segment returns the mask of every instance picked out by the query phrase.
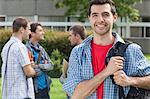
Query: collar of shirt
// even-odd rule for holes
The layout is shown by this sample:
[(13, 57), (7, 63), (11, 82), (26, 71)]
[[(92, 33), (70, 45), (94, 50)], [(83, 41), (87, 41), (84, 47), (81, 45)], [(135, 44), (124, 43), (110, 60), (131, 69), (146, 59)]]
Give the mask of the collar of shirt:
[[(113, 32), (112, 31), (112, 35), (115, 37), (115, 41), (113, 45), (113, 46), (118, 42), (122, 43), (126, 43), (124, 41), (117, 33)], [(90, 46), (91, 44), (91, 40), (93, 39), (93, 35), (90, 35), (90, 36), (86, 38), (83, 42), (84, 45), (86, 46)]]
[(38, 43), (34, 45), (31, 41), (31, 40), (28, 41), (29, 47), (30, 45), (33, 50), (34, 48), (34, 50), (39, 52), (40, 50), (40, 44)]
[(16, 42), (18, 42), (22, 43), (22, 41), (21, 40), (14, 36), (13, 35), (10, 39)]

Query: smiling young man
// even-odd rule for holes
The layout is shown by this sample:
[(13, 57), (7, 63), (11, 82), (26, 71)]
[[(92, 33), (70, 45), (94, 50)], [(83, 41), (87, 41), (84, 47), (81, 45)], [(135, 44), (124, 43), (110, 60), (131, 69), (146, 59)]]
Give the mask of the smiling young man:
[[(136, 44), (130, 44), (126, 50), (124, 58), (120, 56), (115, 56), (110, 58), (110, 62), (109, 60), (107, 67), (105, 64), (105, 59), (111, 49), (115, 47), (117, 42), (121, 43), (125, 43), (121, 37), (116, 33), (112, 32), (113, 23), (117, 20), (117, 13), (114, 4), (112, 0), (93, 0), (90, 2), (89, 11), (89, 20), (91, 24), (91, 26), (93, 30), (93, 35), (92, 35), (85, 39), (83, 43), (73, 49), (70, 56), (69, 62), (68, 77), (66, 81), (63, 86), (65, 91), (74, 99), (119, 99), (119, 90), (118, 85), (127, 87), (124, 90), (125, 94), (127, 94), (129, 90), (130, 86), (138, 87), (143, 88), (150, 89), (150, 84), (149, 86), (150, 80), (150, 67), (147, 63), (145, 58), (140, 48), (141, 47)], [(113, 73), (114, 75), (114, 80), (116, 84), (113, 83), (111, 78), (110, 77)], [(141, 77), (130, 77), (132, 76), (143, 76)]]
[(31, 27), (30, 31), (31, 29), (31, 34), (29, 38), (30, 39), (27, 43), (26, 45), (33, 58), (34, 64), (36, 65), (35, 68), (34, 68), (37, 73), (37, 76), (33, 78), (35, 91), (35, 99), (50, 99), (49, 93), (50, 89), (50, 85), (51, 81), (50, 78), (47, 73), (49, 73), (47, 72), (53, 69), (53, 65), (48, 55), (44, 49), (39, 43), (40, 41), (44, 39), (44, 33), (45, 35), (43, 28), (41, 24), (37, 23), (33, 23), (29, 26)]

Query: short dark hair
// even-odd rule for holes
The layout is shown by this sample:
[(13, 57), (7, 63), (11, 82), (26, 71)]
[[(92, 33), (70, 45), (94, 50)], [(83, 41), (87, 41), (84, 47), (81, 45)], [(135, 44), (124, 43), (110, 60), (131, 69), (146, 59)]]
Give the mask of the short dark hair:
[(13, 27), (12, 25), (13, 29), (13, 32), (18, 32), (21, 27), (23, 27), (25, 30), (28, 24), (28, 22), (25, 18), (21, 17), (19, 17), (17, 18), (13, 21)]
[(35, 32), (38, 26), (43, 26), (39, 23), (32, 23), (31, 25), (30, 23), (30, 28), (31, 32)]
[[(30, 24), (30, 31), (34, 33), (35, 33), (38, 26), (43, 26), (39, 23), (34, 23)], [(29, 36), (29, 40), (31, 37), (31, 33)]]
[(98, 5), (109, 4), (110, 5), (112, 14), (115, 15), (117, 13), (116, 8), (113, 1), (111, 0), (91, 0), (89, 5), (89, 9), (88, 13), (89, 17), (91, 13), (91, 6), (94, 5)]
[(84, 26), (80, 25), (75, 25), (71, 27), (70, 27), (69, 31), (73, 31), (73, 33), (74, 35), (79, 34), (82, 40), (84, 40), (86, 37), (85, 33), (85, 29)]

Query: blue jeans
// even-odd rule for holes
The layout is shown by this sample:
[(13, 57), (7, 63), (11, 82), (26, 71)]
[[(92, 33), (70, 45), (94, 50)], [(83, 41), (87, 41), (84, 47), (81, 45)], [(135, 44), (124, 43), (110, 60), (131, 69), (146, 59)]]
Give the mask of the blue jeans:
[(35, 99), (50, 99), (49, 93), (47, 92), (49, 92), (47, 88), (45, 88), (41, 90), (39, 88), (38, 93), (35, 94)]

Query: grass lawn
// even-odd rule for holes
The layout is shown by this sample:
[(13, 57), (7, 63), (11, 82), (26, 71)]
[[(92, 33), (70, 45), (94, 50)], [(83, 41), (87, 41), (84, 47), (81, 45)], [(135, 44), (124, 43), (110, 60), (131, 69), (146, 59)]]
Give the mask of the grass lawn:
[(51, 88), (51, 92), (50, 93), (51, 99), (66, 99), (66, 95), (62, 88), (62, 84), (60, 83), (58, 78), (53, 78), (52, 81)]
[(146, 57), (149, 61), (150, 59), (150, 54), (145, 54)]

